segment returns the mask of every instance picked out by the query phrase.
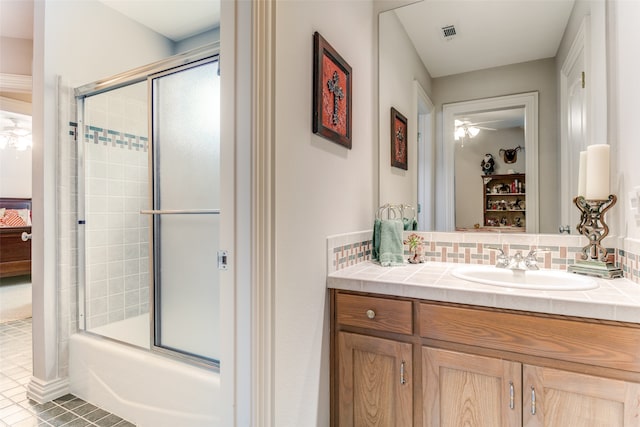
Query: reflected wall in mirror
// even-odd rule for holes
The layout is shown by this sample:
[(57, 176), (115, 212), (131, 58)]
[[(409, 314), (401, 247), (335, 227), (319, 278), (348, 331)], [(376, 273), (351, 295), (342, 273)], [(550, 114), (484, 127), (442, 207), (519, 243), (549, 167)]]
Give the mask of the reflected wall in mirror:
[[(587, 77), (583, 90), (584, 132), (580, 141), (570, 141), (577, 146), (606, 141), (606, 101), (605, 52), (605, 15), (604, 0), (589, 1), (571, 0), (501, 2), (497, 1), (438, 1), (426, 0), (379, 14), (379, 109), (380, 113), (379, 202), (420, 204), (419, 228), (423, 230), (454, 231), (457, 212), (448, 212), (447, 205), (453, 210), (458, 177), (455, 190), (447, 189), (447, 175), (453, 176), (457, 159), (452, 148), (446, 146), (445, 129), (456, 125), (444, 122), (443, 105), (534, 92), (539, 96), (537, 135), (539, 141), (537, 154), (524, 150), (527, 161), (536, 160), (539, 166), (527, 172), (527, 181), (539, 182), (539, 206), (527, 206), (527, 217), (532, 213), (539, 218), (538, 227), (526, 227), (527, 232), (557, 233), (559, 226), (571, 222), (572, 199), (577, 191), (569, 181), (579, 172), (571, 157), (578, 150), (567, 143), (568, 103), (567, 88), (575, 87), (565, 65), (572, 57)], [(409, 169), (403, 173), (389, 167), (388, 125), (386, 115), (391, 106), (406, 111), (409, 120), (408, 141)], [(416, 86), (422, 90), (433, 108), (427, 115), (419, 112)], [(480, 158), (477, 165), (460, 174), (480, 181)], [(515, 141), (491, 152), (496, 159), (500, 148), (512, 148), (518, 145)], [(453, 38), (444, 35), (443, 30), (454, 26), (456, 34)], [(475, 196), (478, 209), (483, 209), (481, 192)], [(425, 215), (436, 219), (430, 223), (421, 219)], [(475, 112), (459, 112), (459, 119)], [(451, 158), (446, 158), (447, 149), (452, 149)], [(543, 21), (546, 31), (538, 31)], [(428, 125), (419, 129), (420, 120)], [(570, 52), (583, 52), (581, 57)]]

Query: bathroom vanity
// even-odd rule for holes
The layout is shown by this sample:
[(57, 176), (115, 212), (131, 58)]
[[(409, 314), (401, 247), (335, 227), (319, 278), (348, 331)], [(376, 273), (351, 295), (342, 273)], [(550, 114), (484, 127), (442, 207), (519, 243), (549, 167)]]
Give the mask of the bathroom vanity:
[(640, 286), (626, 279), (598, 280), (598, 288), (584, 291), (546, 291), (497, 287), (469, 282), (452, 277), (456, 264), (436, 263), (387, 268), (366, 262), (329, 274), (331, 310), (331, 418), (333, 426), (505, 426), (640, 426)]

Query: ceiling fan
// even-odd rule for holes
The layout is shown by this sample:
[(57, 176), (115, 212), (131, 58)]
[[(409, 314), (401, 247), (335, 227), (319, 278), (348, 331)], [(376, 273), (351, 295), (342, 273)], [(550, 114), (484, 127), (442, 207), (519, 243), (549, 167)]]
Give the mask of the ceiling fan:
[(4, 125), (0, 133), (0, 149), (13, 148), (22, 151), (26, 150), (32, 146), (31, 130), (24, 126), (22, 126), (19, 120), (15, 118), (6, 118), (4, 121)]
[(461, 139), (463, 147), (465, 137), (466, 138), (469, 139), (476, 137), (480, 132), (480, 130), (487, 130), (494, 131), (497, 129), (479, 125), (492, 122), (494, 121), (478, 122), (472, 122), (466, 119), (460, 120), (457, 119), (454, 121), (455, 131), (454, 137), (456, 141)]

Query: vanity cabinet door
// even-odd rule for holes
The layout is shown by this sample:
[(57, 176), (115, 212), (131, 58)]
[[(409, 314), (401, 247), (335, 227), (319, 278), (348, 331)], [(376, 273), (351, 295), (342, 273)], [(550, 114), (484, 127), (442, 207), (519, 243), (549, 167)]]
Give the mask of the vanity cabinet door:
[(439, 349), (422, 347), (422, 364), (423, 422), (425, 427), (462, 427), (466, 426), (483, 427), (517, 427), (522, 425), (521, 386), (521, 363)]
[(569, 372), (555, 369), (524, 365), (523, 370), (524, 385), (523, 394), (524, 427), (565, 427), (569, 426), (590, 427), (623, 427), (640, 426), (640, 384)]
[(339, 331), (338, 340), (338, 358), (339, 368), (338, 391), (339, 427), (364, 427), (368, 426), (389, 427), (410, 427), (413, 423), (412, 344), (369, 336)]

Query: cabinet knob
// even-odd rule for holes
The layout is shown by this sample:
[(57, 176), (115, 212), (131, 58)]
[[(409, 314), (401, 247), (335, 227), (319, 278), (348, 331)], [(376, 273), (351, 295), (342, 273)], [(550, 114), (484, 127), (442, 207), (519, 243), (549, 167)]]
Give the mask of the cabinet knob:
[(369, 319), (374, 319), (376, 315), (375, 311), (374, 311), (370, 309), (366, 311), (366, 314)]

